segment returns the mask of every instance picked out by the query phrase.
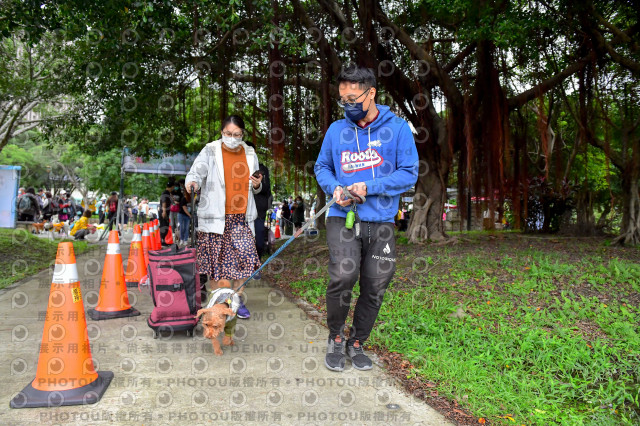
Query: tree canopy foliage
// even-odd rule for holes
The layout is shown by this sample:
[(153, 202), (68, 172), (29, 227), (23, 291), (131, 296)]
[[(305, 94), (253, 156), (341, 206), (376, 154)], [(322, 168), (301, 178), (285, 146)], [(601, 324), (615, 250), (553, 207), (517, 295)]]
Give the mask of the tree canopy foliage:
[[(231, 112), (239, 112), (247, 121), (249, 138), (258, 145), (282, 195), (291, 193), (322, 194), (313, 181), (313, 165), (325, 130), (342, 113), (333, 101), (337, 96), (335, 80), (343, 65), (354, 62), (376, 69), (380, 85), (378, 100), (412, 123), (422, 170), (415, 191), (409, 235), (411, 241), (447, 238), (442, 218), (448, 187), (456, 186), (461, 228), (467, 219), (467, 200), (477, 197), (487, 201), (473, 204), (472, 215), (480, 216), (484, 210), (509, 220), (516, 229), (589, 233), (618, 231), (621, 243), (640, 243), (640, 200), (637, 193), (640, 168), (638, 78), (640, 67), (638, 10), (630, 2), (546, 0), (524, 1), (489, 0), (355, 1), (250, 0), (105, 2), (68, 0), (8, 1), (2, 3), (0, 23), (5, 72), (0, 81), (2, 112), (16, 112), (11, 103), (28, 101), (27, 91), (43, 93), (36, 109), (43, 120), (37, 124), (44, 141), (67, 140), (87, 155), (127, 146), (140, 155), (155, 150), (197, 152), (206, 142), (217, 138), (221, 120)], [(48, 83), (34, 82), (27, 58), (15, 54), (20, 49), (45, 64)]]

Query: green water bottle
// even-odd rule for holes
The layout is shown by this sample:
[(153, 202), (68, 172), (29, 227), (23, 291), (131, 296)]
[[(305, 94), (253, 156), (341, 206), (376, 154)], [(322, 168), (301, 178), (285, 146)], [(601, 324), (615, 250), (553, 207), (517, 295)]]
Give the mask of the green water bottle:
[(351, 210), (349, 210), (346, 216), (346, 218), (345, 227), (348, 229), (352, 229), (355, 221), (355, 213), (353, 209)]

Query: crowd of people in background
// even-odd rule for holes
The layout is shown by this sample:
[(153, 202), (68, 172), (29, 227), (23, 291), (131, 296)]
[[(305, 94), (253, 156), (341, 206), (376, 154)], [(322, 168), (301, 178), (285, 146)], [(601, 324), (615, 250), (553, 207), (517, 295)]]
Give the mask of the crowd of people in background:
[[(176, 242), (186, 243), (191, 219), (191, 196), (186, 192), (183, 179), (176, 181), (170, 178), (162, 197), (158, 211), (152, 211), (148, 198), (133, 196), (121, 200), (118, 193), (114, 191), (95, 200), (86, 209), (71, 196), (69, 191), (61, 189), (55, 195), (44, 189), (40, 189), (37, 194), (34, 187), (19, 188), (16, 204), (16, 220), (20, 222), (35, 223), (65, 223), (64, 229), (69, 235), (74, 236), (78, 239), (83, 239), (92, 228), (90, 220), (94, 213), (98, 216), (95, 225), (113, 230), (117, 223), (117, 213), (122, 215), (120, 232), (124, 229), (131, 229), (136, 224), (143, 224), (151, 219), (159, 219), (164, 228), (163, 238), (166, 234), (166, 230), (170, 225)], [(87, 232), (75, 233), (82, 230), (87, 230)]]
[[(54, 224), (60, 224), (60, 229), (64, 232), (79, 239), (84, 239), (87, 233), (91, 232), (92, 228), (87, 219), (91, 217), (92, 211), (88, 209), (86, 210), (74, 200), (66, 190), (62, 189), (55, 195), (44, 189), (40, 189), (37, 194), (32, 186), (27, 188), (19, 188), (16, 205), (17, 220), (25, 222), (43, 222), (51, 226)], [(86, 220), (82, 220), (83, 216)]]
[(53, 216), (57, 216), (59, 220), (63, 221), (68, 220), (74, 221), (76, 217), (82, 215), (84, 209), (77, 204), (75, 200), (69, 196), (68, 191), (62, 190), (55, 196), (41, 188), (36, 195), (34, 187), (30, 187), (25, 190), (25, 188), (19, 188), (16, 204), (17, 216), (17, 221), (38, 222), (42, 219), (46, 221), (50, 220)]
[[(77, 237), (73, 226), (85, 216), (89, 220), (95, 211), (98, 216), (97, 225), (106, 224), (110, 231), (116, 222), (115, 218), (120, 201), (118, 193), (114, 191), (96, 201), (94, 206), (86, 210), (71, 197), (69, 191), (62, 189), (55, 196), (44, 189), (39, 189), (37, 193), (33, 187), (19, 189), (17, 201), (17, 220), (28, 222), (52, 221), (69, 223), (70, 235), (83, 240), (87, 232), (82, 233)], [(131, 196), (123, 201), (123, 227), (130, 230), (136, 224), (142, 224), (151, 219), (159, 219), (165, 229), (171, 226), (174, 242), (185, 246), (189, 238), (189, 227), (191, 219), (191, 195), (185, 190), (185, 179), (176, 180), (170, 179), (161, 197), (157, 212), (152, 210), (147, 197)], [(304, 224), (307, 218), (313, 215), (315, 201), (310, 207), (300, 194), (294, 198), (290, 196), (275, 205), (270, 190), (266, 197), (262, 194), (256, 194), (258, 213), (256, 224), (256, 237), (258, 252), (261, 258), (264, 250), (264, 241), (267, 230), (279, 225), (284, 235), (291, 235)], [(402, 232), (407, 230), (410, 212), (401, 207), (395, 220), (397, 229)], [(260, 163), (262, 175), (268, 176), (268, 169)], [(81, 221), (80, 230), (85, 229), (85, 221)], [(163, 216), (166, 212), (166, 222)], [(167, 236), (165, 231), (162, 236)]]
[[(308, 217), (312, 215), (312, 212), (307, 212), (308, 206), (301, 195), (297, 195), (295, 199), (291, 196), (282, 200), (279, 206), (275, 206), (268, 210), (267, 214), (268, 220), (267, 222), (271, 228), (277, 224), (281, 226), (282, 232), (286, 235), (290, 235), (302, 226)], [(314, 211), (315, 202), (311, 207), (311, 211)]]
[(83, 239), (89, 232), (93, 232), (93, 228), (89, 223), (89, 219), (93, 212), (89, 209), (84, 209), (83, 205), (78, 204), (74, 198), (70, 196), (69, 192), (63, 189), (59, 190), (55, 195), (44, 189), (40, 189), (37, 194), (32, 186), (27, 188), (19, 188), (16, 204), (17, 220), (30, 223), (38, 223), (43, 222), (49, 225), (49, 229), (56, 224), (60, 224), (59, 229), (63, 232), (78, 239)]

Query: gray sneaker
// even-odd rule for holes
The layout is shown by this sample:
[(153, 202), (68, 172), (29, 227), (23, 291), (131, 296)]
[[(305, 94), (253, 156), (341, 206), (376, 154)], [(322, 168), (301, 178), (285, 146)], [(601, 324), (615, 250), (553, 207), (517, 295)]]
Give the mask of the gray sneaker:
[(345, 353), (344, 355), (345, 345), (344, 338), (339, 335), (334, 339), (328, 338), (328, 343), (327, 350), (325, 358), (325, 365), (329, 370), (336, 371), (343, 371), (345, 366)]
[(351, 359), (353, 367), (358, 370), (368, 370), (372, 369), (372, 362), (369, 357), (366, 356), (360, 343), (357, 339), (355, 342), (350, 342), (347, 346), (347, 356)]

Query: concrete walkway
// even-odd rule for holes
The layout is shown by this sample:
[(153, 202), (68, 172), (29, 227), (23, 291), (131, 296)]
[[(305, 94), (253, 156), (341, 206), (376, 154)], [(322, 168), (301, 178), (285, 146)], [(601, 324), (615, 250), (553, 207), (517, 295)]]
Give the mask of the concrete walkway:
[[(192, 339), (183, 333), (154, 340), (146, 320), (153, 306), (149, 293), (130, 290), (130, 300), (142, 316), (94, 322), (86, 316), (95, 369), (112, 371), (116, 376), (100, 402), (94, 405), (50, 408), (8, 409), (10, 399), (34, 379), (52, 275), (48, 269), (0, 292), (0, 335), (2, 339), (0, 373), (4, 383), (0, 390), (5, 409), (0, 410), (0, 425), (45, 424), (100, 424), (114, 422), (118, 424), (206, 424), (228, 422), (234, 424), (376, 424), (441, 425), (450, 424), (445, 418), (423, 402), (404, 393), (384, 370), (376, 365), (372, 371), (356, 371), (347, 361), (347, 370), (341, 373), (332, 372), (323, 367), (327, 329), (308, 318), (304, 312), (265, 282), (257, 281), (250, 283), (247, 293), (251, 319), (238, 321), (234, 347), (226, 347), (222, 357), (214, 356), (210, 341), (203, 338), (200, 326)], [(78, 269), (86, 311), (96, 305), (106, 244), (93, 244), (89, 253), (78, 257)], [(128, 254), (128, 244), (122, 243), (123, 259)]]

